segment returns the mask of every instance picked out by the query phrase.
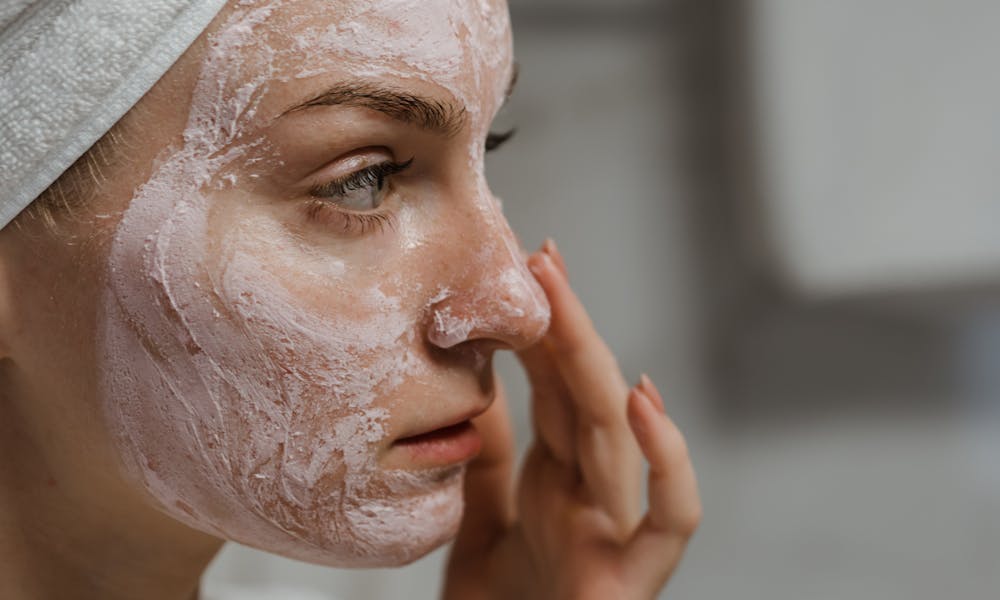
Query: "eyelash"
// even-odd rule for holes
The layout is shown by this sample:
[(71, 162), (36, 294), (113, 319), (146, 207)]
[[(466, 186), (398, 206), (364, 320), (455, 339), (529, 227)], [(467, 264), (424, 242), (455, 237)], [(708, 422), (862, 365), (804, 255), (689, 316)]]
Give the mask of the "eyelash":
[[(338, 179), (315, 186), (310, 191), (311, 201), (306, 208), (308, 218), (313, 221), (328, 223), (333, 220), (339, 221), (344, 233), (357, 233), (363, 235), (377, 229), (382, 233), (386, 227), (394, 229), (397, 225), (394, 214), (387, 212), (357, 212), (335, 207), (330, 198), (341, 196), (350, 191), (372, 186), (376, 186), (380, 189), (389, 182), (390, 177), (403, 172), (411, 166), (414, 158), (402, 163), (385, 162), (370, 166)], [(499, 133), (490, 132), (485, 142), (485, 152), (492, 152), (511, 139), (516, 132), (516, 128)]]
[(490, 132), (487, 137), (485, 144), (485, 148), (486, 152), (491, 152), (497, 149), (511, 139), (517, 132), (516, 128), (512, 128), (506, 131), (498, 133)]
[(372, 165), (341, 178), (318, 185), (310, 190), (311, 201), (307, 208), (307, 216), (312, 220), (324, 222), (338, 219), (344, 232), (365, 234), (377, 228), (382, 233), (386, 227), (394, 228), (396, 223), (392, 213), (374, 211), (368, 212), (357, 212), (342, 208), (336, 208), (332, 199), (345, 194), (350, 191), (376, 186), (381, 190), (388, 182), (389, 178), (404, 171), (412, 165), (413, 158), (403, 163), (387, 162)]

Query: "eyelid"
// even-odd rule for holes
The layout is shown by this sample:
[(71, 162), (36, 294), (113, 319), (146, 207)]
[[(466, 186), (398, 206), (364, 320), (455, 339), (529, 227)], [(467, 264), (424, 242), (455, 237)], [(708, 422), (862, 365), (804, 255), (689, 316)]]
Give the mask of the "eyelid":
[(312, 197), (330, 201), (336, 195), (374, 183), (369, 180), (373, 177), (380, 178), (388, 178), (403, 172), (412, 165), (414, 157), (404, 162), (400, 163), (388, 160), (369, 165), (355, 170), (341, 177), (311, 187), (309, 193)]
[(381, 147), (367, 147), (342, 154), (308, 175), (304, 182), (305, 189), (309, 190), (331, 181), (344, 179), (368, 167), (382, 163), (394, 161), (394, 156), (388, 149)]

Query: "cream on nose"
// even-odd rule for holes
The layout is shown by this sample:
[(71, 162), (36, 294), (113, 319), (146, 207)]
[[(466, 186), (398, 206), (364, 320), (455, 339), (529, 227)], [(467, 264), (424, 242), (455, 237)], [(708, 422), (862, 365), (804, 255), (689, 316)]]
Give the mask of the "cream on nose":
[(503, 242), (480, 254), (482, 269), (471, 269), (455, 286), (440, 289), (430, 303), (430, 319), (427, 336), (430, 342), (441, 348), (450, 348), (469, 340), (478, 339), (494, 339), (516, 350), (532, 345), (540, 339), (548, 329), (551, 312), (550, 306), (543, 290), (527, 268), (525, 260), (504, 220)]

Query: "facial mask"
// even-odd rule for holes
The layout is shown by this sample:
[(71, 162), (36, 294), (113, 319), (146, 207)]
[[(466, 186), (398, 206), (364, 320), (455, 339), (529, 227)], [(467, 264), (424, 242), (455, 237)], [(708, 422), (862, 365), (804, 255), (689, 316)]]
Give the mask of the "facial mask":
[[(208, 40), (181, 145), (163, 155), (150, 179), (138, 189), (114, 232), (100, 333), (101, 394), (128, 472), (168, 514), (199, 530), (298, 559), (336, 566), (383, 566), (410, 562), (453, 536), (462, 515), (462, 465), (419, 469), (383, 468), (378, 453), (390, 436), (394, 413), (411, 394), (447, 394), (434, 386), (436, 367), (424, 348), (428, 341), (444, 349), (458, 346), (477, 330), (503, 331), (509, 322), (527, 316), (547, 325), (548, 307), (484, 182), (481, 143), (469, 144), (468, 167), (476, 176), (475, 208), (497, 238), (469, 259), (470, 274), (501, 262), (509, 265), (494, 278), (468, 290), (412, 280), (352, 253), (313, 247), (281, 222), (247, 202), (220, 202), (241, 193), (240, 168), (268, 154), (267, 142), (257, 132), (271, 87), (316, 77), (333, 67), (359, 78), (424, 81), (440, 86), (466, 107), (478, 141), (502, 98), (510, 61), (509, 32), (505, 6), (492, 2), (406, 0), (337, 2), (275, 0), (238, 2)], [(399, 253), (421, 251), (421, 242), (398, 234)], [(416, 218), (412, 208), (402, 208), (403, 229)], [(240, 214), (219, 216), (223, 206)], [(420, 310), (413, 310), (413, 298), (422, 298)], [(478, 310), (458, 310), (479, 302)]]

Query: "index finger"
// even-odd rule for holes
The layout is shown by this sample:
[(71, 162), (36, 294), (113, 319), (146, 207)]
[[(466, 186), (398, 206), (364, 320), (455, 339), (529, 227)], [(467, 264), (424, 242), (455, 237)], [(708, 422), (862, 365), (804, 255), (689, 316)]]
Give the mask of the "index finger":
[(642, 470), (641, 453), (628, 426), (626, 408), (629, 389), (613, 354), (596, 331), (588, 314), (570, 287), (564, 273), (546, 251), (532, 257), (529, 264), (546, 293), (552, 308), (551, 324), (543, 342), (549, 347), (557, 369), (570, 392), (577, 424), (575, 443), (578, 463), (590, 492), (624, 532), (631, 532), (639, 517)]
[(531, 256), (529, 266), (546, 293), (552, 308), (550, 325), (543, 342), (550, 347), (558, 368), (580, 410), (579, 417), (597, 425), (620, 424), (627, 430), (625, 415), (625, 403), (629, 389), (614, 356), (596, 330), (585, 308), (570, 288), (567, 279), (554, 260), (546, 251)]

